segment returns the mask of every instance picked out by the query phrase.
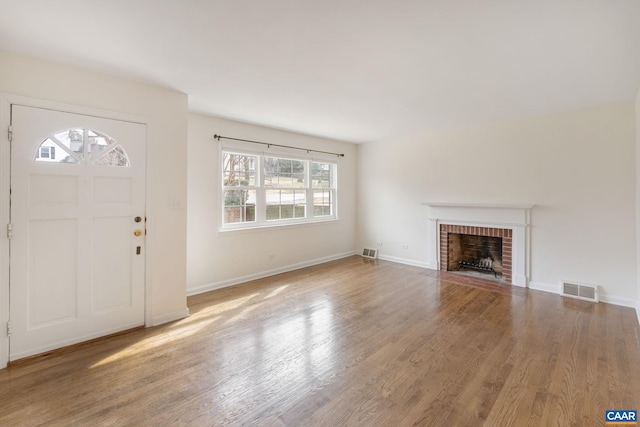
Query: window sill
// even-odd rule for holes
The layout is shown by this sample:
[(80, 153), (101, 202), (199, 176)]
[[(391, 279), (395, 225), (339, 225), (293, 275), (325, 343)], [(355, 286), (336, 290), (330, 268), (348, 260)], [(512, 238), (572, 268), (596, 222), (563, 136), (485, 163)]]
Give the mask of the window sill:
[(241, 232), (264, 231), (283, 228), (283, 227), (292, 228), (321, 225), (340, 221), (339, 217), (333, 218), (326, 218), (301, 222), (270, 223), (251, 226), (247, 226), (232, 228), (218, 228), (218, 234), (236, 233)]

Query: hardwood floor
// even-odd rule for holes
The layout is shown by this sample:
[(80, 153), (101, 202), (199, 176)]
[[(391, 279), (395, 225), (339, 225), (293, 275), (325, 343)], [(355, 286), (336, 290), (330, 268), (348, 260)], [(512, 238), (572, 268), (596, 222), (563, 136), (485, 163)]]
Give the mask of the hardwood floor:
[(606, 409), (640, 409), (640, 329), (633, 309), (568, 299), (545, 293), (503, 286), (477, 279), (381, 261), (353, 257), (188, 298), (192, 317), (160, 327), (138, 330), (88, 345), (72, 352), (0, 370), (0, 426), (38, 425), (149, 426), (171, 425), (370, 426), (601, 426)]

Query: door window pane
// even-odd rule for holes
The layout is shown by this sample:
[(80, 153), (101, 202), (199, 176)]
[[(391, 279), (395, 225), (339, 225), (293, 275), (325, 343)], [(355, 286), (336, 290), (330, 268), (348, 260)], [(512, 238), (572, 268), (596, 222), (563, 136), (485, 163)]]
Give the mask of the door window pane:
[(103, 166), (130, 167), (130, 161), (123, 147), (112, 138), (96, 130), (72, 128), (52, 134), (44, 141), (39, 146), (34, 159), (39, 162), (66, 163), (86, 163)]

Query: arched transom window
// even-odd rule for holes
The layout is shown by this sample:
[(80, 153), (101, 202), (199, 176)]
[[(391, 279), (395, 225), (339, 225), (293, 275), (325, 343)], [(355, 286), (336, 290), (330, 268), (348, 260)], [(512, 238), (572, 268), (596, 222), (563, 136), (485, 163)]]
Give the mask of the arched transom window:
[(117, 141), (105, 134), (91, 129), (73, 128), (54, 133), (41, 143), (35, 155), (35, 161), (42, 162), (65, 163), (77, 164), (82, 163), (95, 165), (129, 167), (130, 161), (123, 147)]

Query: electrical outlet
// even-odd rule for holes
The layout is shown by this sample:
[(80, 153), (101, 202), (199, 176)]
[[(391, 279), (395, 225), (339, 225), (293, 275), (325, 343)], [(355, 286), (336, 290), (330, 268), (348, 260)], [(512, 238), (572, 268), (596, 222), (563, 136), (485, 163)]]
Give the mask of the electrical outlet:
[(383, 244), (382, 240), (381, 242), (380, 240), (378, 243), (377, 241), (377, 246), (381, 247)]
[(402, 247), (404, 249), (408, 249), (409, 247), (409, 245), (407, 244), (403, 244)]

